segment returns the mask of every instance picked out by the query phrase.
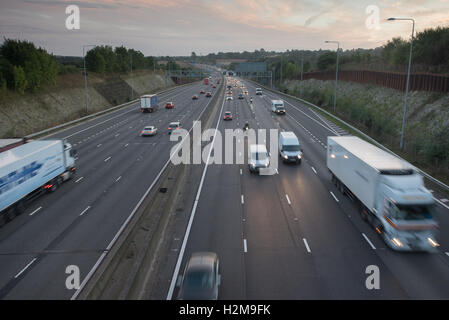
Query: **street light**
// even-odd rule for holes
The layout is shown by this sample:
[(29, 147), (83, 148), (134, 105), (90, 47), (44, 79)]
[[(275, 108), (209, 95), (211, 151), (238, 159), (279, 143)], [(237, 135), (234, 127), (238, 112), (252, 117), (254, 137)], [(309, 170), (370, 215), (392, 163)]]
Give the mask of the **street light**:
[(84, 72), (84, 76), (85, 90), (86, 108), (86, 114), (88, 114), (88, 97), (87, 82), (87, 78), (85, 56), (85, 48), (90, 47), (96, 47), (96, 45), (84, 45), (83, 48), (83, 56)]
[(404, 100), (403, 115), (401, 133), (400, 144), (400, 148), (403, 149), (404, 145), (405, 122), (406, 121), (407, 99), (409, 87), (410, 69), (411, 69), (412, 51), (414, 34), (415, 20), (411, 18), (396, 18), (392, 17), (387, 19), (387, 21), (404, 20), (412, 21), (412, 32), (409, 57), (408, 71), (407, 73), (406, 88)]
[(338, 79), (338, 62), (339, 46), (339, 42), (337, 41), (325, 41), (325, 43), (336, 43), (337, 45), (337, 49), (336, 66), (336, 77), (334, 91), (334, 114), (336, 111), (336, 99)]

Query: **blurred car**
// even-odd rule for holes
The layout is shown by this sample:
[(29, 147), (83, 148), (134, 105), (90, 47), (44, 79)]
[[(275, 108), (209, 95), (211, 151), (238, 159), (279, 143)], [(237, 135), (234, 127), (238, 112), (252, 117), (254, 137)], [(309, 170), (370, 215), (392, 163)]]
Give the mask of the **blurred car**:
[(232, 120), (232, 115), (230, 111), (226, 111), (224, 114), (224, 118), (222, 119), (227, 120)]
[(234, 98), (230, 95), (229, 95), (227, 96), (226, 97), (226, 101), (232, 101), (233, 99)]
[(242, 93), (240, 93), (238, 97), (238, 99), (244, 99), (244, 97)]
[(248, 95), (248, 90), (244, 90), (244, 94), (247, 95)]
[(212, 85), (212, 88), (216, 88), (216, 85)]
[(185, 268), (182, 278), (178, 295), (178, 300), (217, 300), (221, 277), (219, 273), (219, 263), (218, 254), (211, 252), (198, 252), (192, 254)]
[(147, 126), (143, 128), (141, 132), (141, 136), (152, 136), (156, 134), (157, 134), (157, 128), (154, 126)]
[(205, 90), (202, 89), (200, 92), (200, 94), (205, 94)]
[(204, 96), (208, 97), (212, 97), (212, 96), (211, 92), (206, 92), (206, 95)]
[(168, 102), (165, 104), (165, 108), (168, 109), (173, 109), (174, 107), (174, 103), (172, 102)]
[(181, 124), (178, 120), (178, 122), (171, 122), (169, 125), (168, 130), (168, 134), (170, 134), (174, 131), (179, 129), (180, 127), (181, 129)]
[(198, 100), (198, 95), (193, 95), (192, 98), (192, 100)]

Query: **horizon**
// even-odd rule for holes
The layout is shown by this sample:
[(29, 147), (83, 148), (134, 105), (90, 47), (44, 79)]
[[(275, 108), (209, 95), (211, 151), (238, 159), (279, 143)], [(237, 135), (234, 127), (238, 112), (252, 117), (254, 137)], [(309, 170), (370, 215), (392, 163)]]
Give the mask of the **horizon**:
[[(396, 36), (409, 40), (411, 33), (411, 23), (406, 21), (388, 22), (387, 17), (413, 17), (416, 21), (415, 34), (429, 28), (449, 26), (449, 0), (375, 1), (359, 1), (355, 3), (345, 0), (302, 1), (284, 0), (273, 1), (239, 0), (226, 1), (196, 0), (139, 0), (126, 2), (110, 0), (93, 1), (89, 0), (71, 1), (41, 0), (7, 0), (0, 3), (0, 37), (29, 41), (55, 55), (62, 56), (82, 56), (82, 46), (87, 44), (123, 46), (141, 51), (146, 56), (189, 56), (193, 52), (200, 56), (221, 52), (253, 52), (262, 48), (267, 51), (284, 52), (288, 50), (335, 50), (336, 44), (325, 44), (325, 40), (339, 41), (342, 50), (379, 48)], [(68, 5), (77, 5), (80, 11), (80, 29), (68, 30), (65, 23), (69, 16), (65, 11)]]

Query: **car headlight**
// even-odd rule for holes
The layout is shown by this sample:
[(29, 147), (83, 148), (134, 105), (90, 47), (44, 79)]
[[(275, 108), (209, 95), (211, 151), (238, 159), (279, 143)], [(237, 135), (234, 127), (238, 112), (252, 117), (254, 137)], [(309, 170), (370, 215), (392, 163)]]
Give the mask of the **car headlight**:
[(297, 158), (298, 156), (298, 159), (301, 159), (301, 154), (298, 154)]
[(437, 242), (431, 238), (429, 237), (428, 236), (427, 240), (431, 245), (433, 247), (437, 247), (439, 246), (438, 242)]
[(398, 247), (402, 247), (403, 245), (401, 241), (397, 238), (392, 238), (392, 242)]
[(288, 156), (286, 155), (283, 156), (285, 157), (283, 158), (288, 159)]
[(251, 161), (250, 166), (254, 167), (256, 165), (254, 164), (256, 163), (252, 162)]

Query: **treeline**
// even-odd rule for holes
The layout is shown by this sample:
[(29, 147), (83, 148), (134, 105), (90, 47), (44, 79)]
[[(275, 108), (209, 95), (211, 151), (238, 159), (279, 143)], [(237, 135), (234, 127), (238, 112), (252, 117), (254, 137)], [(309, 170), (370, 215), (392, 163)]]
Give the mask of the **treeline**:
[(26, 91), (35, 92), (44, 85), (56, 83), (57, 75), (59, 70), (59, 66), (53, 55), (48, 54), (47, 51), (41, 48), (36, 48), (33, 43), (26, 41), (22, 41), (6, 39), (0, 48), (0, 86), (1, 94), (4, 94), (7, 88), (18, 92), (22, 94)]

